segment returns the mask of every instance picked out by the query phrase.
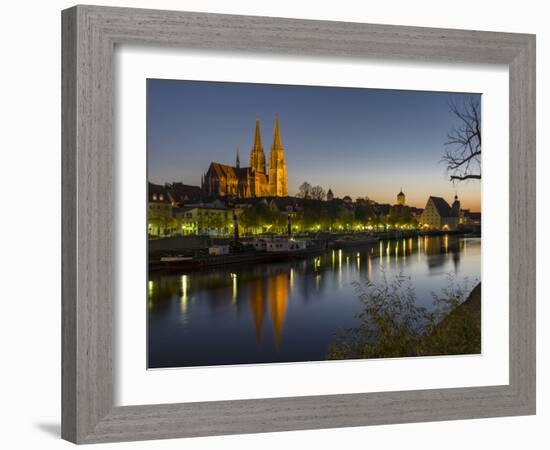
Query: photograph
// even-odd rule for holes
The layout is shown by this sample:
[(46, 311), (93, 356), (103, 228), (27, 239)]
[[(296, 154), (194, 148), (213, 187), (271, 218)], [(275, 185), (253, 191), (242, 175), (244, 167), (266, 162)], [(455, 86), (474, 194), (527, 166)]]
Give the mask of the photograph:
[(147, 287), (147, 369), (270, 363), (288, 363), (481, 354), (481, 223), (482, 219), (481, 186), (482, 97), (481, 93), (416, 91), (344, 87), (243, 83), (147, 78), (147, 201)]

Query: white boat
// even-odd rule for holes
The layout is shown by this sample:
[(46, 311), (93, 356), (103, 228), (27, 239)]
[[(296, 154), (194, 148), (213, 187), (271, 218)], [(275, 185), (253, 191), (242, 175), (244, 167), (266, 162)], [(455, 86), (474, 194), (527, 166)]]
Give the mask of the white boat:
[(217, 246), (213, 246), (209, 247), (209, 255), (225, 255), (229, 254), (230, 250), (229, 249), (229, 245), (215, 245)]
[(292, 252), (296, 251), (305, 250), (307, 246), (307, 242), (301, 239), (285, 238), (276, 238), (266, 243), (266, 252)]
[(264, 238), (254, 238), (252, 242), (252, 244), (257, 251), (266, 251), (267, 245), (267, 244), (270, 239)]
[(166, 257), (161, 257), (160, 261), (163, 262), (178, 262), (189, 261), (193, 259), (193, 257), (187, 256), (164, 256)]

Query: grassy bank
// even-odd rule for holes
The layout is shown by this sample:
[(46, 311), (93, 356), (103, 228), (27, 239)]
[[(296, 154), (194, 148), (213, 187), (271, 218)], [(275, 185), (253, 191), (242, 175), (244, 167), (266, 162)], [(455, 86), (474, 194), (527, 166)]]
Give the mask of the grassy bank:
[(466, 301), (460, 304), (446, 315), (439, 323), (434, 326), (432, 331), (422, 339), (421, 354), (426, 355), (476, 354), (481, 353), (481, 282), (471, 292)]
[(356, 286), (359, 299), (364, 305), (363, 311), (357, 315), (357, 326), (338, 331), (328, 351), (327, 359), (353, 359), (474, 354), (481, 353), (481, 282), (472, 289), (466, 281), (463, 285), (456, 284), (453, 279), (440, 295), (434, 294), (434, 310), (429, 312), (426, 308), (417, 306), (416, 296), (409, 278), (401, 276), (390, 282), (386, 281), (379, 285), (375, 285), (369, 282), (364, 286), (360, 285)]

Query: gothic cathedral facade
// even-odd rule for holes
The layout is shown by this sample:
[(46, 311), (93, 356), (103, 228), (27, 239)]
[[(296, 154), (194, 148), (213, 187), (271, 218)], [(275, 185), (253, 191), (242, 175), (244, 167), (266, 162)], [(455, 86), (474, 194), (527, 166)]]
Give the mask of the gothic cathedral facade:
[(276, 115), (273, 142), (266, 170), (266, 159), (261, 140), (260, 125), (259, 119), (256, 119), (254, 141), (249, 158), (249, 167), (240, 167), (240, 156), (237, 150), (235, 166), (212, 162), (202, 179), (201, 188), (206, 195), (221, 196), (232, 196), (244, 198), (257, 197), (281, 197), (288, 196), (288, 183), (286, 163), (284, 151), (281, 141), (278, 115)]

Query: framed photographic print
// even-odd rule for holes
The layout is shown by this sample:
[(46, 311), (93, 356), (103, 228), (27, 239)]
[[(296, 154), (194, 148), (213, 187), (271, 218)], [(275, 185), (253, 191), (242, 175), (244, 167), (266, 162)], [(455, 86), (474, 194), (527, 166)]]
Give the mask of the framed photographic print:
[[(479, 180), (481, 156), (481, 95), (428, 92), (148, 79), (147, 83), (148, 187), (148, 368), (424, 356), (481, 353), (481, 193)], [(475, 181), (467, 184), (449, 181), (439, 160), (443, 158), (453, 180), (464, 178)], [(467, 310), (456, 331), (439, 329), (452, 321)], [(262, 115), (270, 118), (268, 139)], [(413, 187), (406, 195), (396, 182)], [(455, 305), (475, 303), (475, 310)]]
[(63, 12), (63, 438), (81, 443), (245, 433), (530, 414), (535, 411), (535, 38), (530, 35), (85, 6), (77, 6)]

